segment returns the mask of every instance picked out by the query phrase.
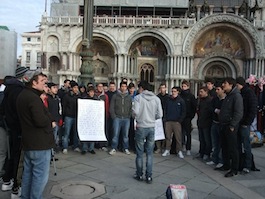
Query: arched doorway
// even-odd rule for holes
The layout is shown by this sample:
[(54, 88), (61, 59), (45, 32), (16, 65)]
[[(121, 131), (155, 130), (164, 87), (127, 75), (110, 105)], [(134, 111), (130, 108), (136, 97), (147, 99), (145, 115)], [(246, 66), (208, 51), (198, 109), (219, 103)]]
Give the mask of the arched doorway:
[(49, 77), (47, 78), (51, 79), (49, 80), (55, 83), (59, 83), (59, 76), (57, 75), (57, 71), (60, 70), (60, 61), (58, 57), (54, 56), (53, 56), (49, 58)]

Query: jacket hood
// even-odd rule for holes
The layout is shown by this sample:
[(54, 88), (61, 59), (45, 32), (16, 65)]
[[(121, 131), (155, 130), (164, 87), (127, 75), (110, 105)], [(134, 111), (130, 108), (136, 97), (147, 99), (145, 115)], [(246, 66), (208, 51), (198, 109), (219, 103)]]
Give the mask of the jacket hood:
[(124, 96), (128, 95), (128, 90), (124, 93), (123, 93), (119, 90), (117, 90), (117, 94), (122, 95), (120, 96)]
[(157, 96), (152, 92), (147, 90), (144, 90), (141, 94), (142, 96), (145, 100), (150, 101), (155, 100)]
[(18, 87), (24, 88), (25, 87), (23, 83), (17, 79), (15, 78), (10, 79), (6, 80), (5, 87), (6, 85), (6, 89), (4, 91), (5, 95), (8, 95), (10, 92), (11, 91), (15, 88)]
[(240, 91), (236, 88), (238, 87), (234, 87), (227, 95), (232, 95), (233, 94), (240, 93)]

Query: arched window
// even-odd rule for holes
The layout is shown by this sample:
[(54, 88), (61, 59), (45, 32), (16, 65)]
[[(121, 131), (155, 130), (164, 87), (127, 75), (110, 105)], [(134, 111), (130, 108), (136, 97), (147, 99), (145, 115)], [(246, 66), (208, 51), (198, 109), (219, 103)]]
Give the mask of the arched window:
[(155, 83), (154, 82), (154, 67), (152, 65), (145, 63), (147, 64), (142, 65), (140, 74), (141, 78), (141, 82), (143, 80), (147, 81), (151, 84)]

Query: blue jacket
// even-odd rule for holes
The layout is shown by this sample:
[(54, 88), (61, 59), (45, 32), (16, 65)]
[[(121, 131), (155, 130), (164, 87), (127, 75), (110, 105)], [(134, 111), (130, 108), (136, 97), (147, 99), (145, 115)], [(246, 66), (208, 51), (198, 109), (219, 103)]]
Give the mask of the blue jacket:
[(176, 121), (181, 123), (184, 119), (186, 116), (186, 108), (185, 101), (179, 96), (178, 96), (175, 98), (174, 99), (171, 95), (167, 100), (165, 106), (165, 117), (166, 121)]

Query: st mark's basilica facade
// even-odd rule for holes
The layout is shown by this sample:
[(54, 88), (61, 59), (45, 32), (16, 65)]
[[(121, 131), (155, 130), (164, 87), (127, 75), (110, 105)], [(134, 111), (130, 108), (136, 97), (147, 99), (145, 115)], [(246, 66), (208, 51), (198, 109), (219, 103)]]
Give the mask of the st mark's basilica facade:
[[(185, 79), (191, 81), (194, 93), (206, 77), (219, 78), (230, 76), (234, 77), (241, 76), (246, 78), (251, 74), (258, 76), (265, 76), (265, 3), (261, 0), (248, 1), (244, 0), (236, 0), (232, 1), (224, 0), (148, 0), (143, 1), (135, 0), (115, 0), (111, 1), (101, 0), (94, 0), (93, 39), (91, 46), (93, 53), (93, 81), (107, 83), (114, 80), (118, 84), (123, 76), (135, 83), (141, 80), (147, 80), (157, 89), (160, 83), (164, 82), (170, 87), (180, 85), (181, 81)], [(43, 14), (40, 26), (41, 43), (40, 48), (42, 55), (41, 67), (53, 82), (62, 84), (64, 78), (78, 80), (80, 75), (82, 43), (83, 15), (84, 11), (83, 0), (66, 0), (64, 1), (52, 1), (50, 16)]]

